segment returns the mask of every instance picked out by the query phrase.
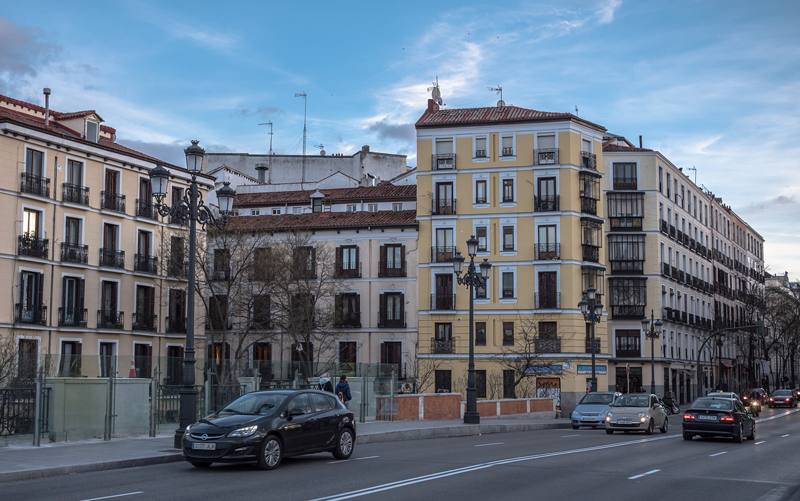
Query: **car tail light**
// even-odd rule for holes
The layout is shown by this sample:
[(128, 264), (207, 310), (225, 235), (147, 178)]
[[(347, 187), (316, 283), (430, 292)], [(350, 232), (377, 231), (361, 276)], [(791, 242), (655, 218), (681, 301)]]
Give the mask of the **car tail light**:
[(686, 421), (692, 421), (696, 420), (696, 416), (695, 414), (685, 413), (683, 418), (685, 422)]
[(721, 422), (734, 422), (734, 418), (732, 415), (728, 414), (721, 416), (720, 419)]

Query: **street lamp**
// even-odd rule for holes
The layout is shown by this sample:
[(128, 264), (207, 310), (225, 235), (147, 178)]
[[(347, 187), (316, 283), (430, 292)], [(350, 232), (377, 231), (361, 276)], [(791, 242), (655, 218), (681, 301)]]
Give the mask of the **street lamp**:
[(461, 274), (465, 259), (458, 251), (453, 258), (453, 264), (457, 283), (466, 286), (469, 291), (469, 348), (468, 379), (466, 393), (466, 407), (464, 418), (464, 424), (480, 424), (480, 416), (477, 410), (477, 389), (475, 385), (474, 352), (474, 288), (486, 284), (490, 274), (491, 265), (486, 258), (479, 264), (480, 274), (476, 268), (474, 260), (477, 250), (478, 241), (473, 234), (466, 242), (470, 263), (462, 278)]
[(644, 331), (646, 338), (651, 340), (651, 394), (655, 394), (656, 391), (655, 386), (655, 379), (654, 358), (655, 348), (654, 343), (660, 336), (660, 329), (663, 324), (660, 319), (656, 320), (654, 318), (654, 312), (651, 308), (651, 318), (647, 319), (646, 317), (642, 319), (642, 330)]
[(578, 304), (586, 322), (591, 323), (591, 363), (592, 367), (591, 378), (591, 392), (597, 392), (597, 382), (595, 366), (595, 354), (597, 351), (595, 337), (595, 324), (601, 322), (603, 306), (596, 294), (596, 288), (589, 286), (583, 293), (583, 298)]
[(181, 441), (185, 428), (196, 420), (197, 398), (198, 391), (195, 386), (194, 311), (195, 278), (196, 226), (197, 222), (203, 227), (212, 226), (222, 229), (226, 227), (233, 203), (235, 192), (226, 181), (223, 187), (217, 190), (219, 214), (215, 214), (204, 202), (198, 188), (196, 177), (201, 171), (204, 149), (198, 146), (198, 140), (192, 140), (191, 145), (185, 151), (187, 169), (192, 178), (188, 192), (179, 200), (172, 200), (172, 206), (164, 204), (170, 172), (159, 163), (149, 174), (156, 202), (155, 206), (160, 216), (190, 224), (189, 235), (189, 267), (188, 280), (186, 338), (182, 383), (180, 394), (179, 426), (174, 437), (174, 448), (181, 448)]

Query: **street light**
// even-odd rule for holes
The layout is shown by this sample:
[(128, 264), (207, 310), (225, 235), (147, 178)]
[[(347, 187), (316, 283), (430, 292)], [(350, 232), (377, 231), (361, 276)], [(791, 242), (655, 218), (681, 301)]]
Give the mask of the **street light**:
[(226, 226), (232, 209), (235, 192), (226, 181), (223, 187), (217, 190), (219, 215), (215, 214), (204, 202), (198, 188), (196, 177), (201, 171), (204, 154), (204, 149), (198, 146), (198, 140), (192, 140), (191, 145), (185, 151), (187, 169), (192, 178), (188, 192), (179, 200), (172, 200), (172, 206), (164, 204), (170, 172), (159, 163), (149, 174), (156, 203), (155, 206), (160, 216), (190, 224), (189, 235), (189, 271), (188, 276), (186, 342), (180, 399), (179, 426), (174, 437), (174, 448), (181, 448), (181, 441), (185, 428), (196, 420), (197, 398), (197, 390), (195, 386), (194, 311), (195, 278), (196, 226), (198, 222), (202, 227), (213, 226), (223, 230)]
[(597, 382), (595, 364), (595, 354), (597, 350), (595, 338), (595, 324), (600, 322), (603, 311), (603, 307), (596, 295), (596, 288), (589, 286), (583, 293), (583, 298), (578, 304), (585, 319), (585, 321), (591, 324), (591, 363), (592, 367), (591, 378), (591, 392), (597, 392)]
[(655, 394), (655, 379), (654, 358), (655, 348), (654, 343), (660, 336), (660, 329), (663, 324), (660, 319), (656, 320), (654, 318), (654, 312), (651, 308), (651, 318), (647, 319), (646, 317), (642, 319), (642, 330), (644, 331), (646, 338), (651, 340), (651, 394)]
[(464, 418), (464, 424), (480, 424), (480, 416), (477, 410), (477, 389), (475, 385), (474, 352), (474, 289), (481, 285), (485, 285), (490, 275), (491, 265), (486, 258), (479, 264), (480, 274), (477, 270), (474, 261), (477, 250), (478, 241), (473, 234), (466, 243), (470, 261), (469, 266), (462, 278), (461, 274), (465, 259), (458, 251), (453, 258), (453, 264), (457, 283), (468, 287), (469, 293), (469, 348), (468, 379), (466, 393), (466, 407)]

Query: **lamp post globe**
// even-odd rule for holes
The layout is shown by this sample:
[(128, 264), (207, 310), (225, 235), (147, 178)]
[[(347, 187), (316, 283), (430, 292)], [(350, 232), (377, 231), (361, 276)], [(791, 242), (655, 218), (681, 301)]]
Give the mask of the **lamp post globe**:
[(199, 141), (197, 140), (192, 140), (190, 146), (184, 150), (185, 154), (187, 169), (192, 176), (195, 176), (201, 172), (202, 168), (202, 163), (205, 152), (205, 150), (198, 145)]

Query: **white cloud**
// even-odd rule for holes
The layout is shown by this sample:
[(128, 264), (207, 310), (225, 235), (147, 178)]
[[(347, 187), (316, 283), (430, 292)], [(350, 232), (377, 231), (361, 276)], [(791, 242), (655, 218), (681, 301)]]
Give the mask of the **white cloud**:
[(608, 0), (602, 4), (596, 12), (599, 24), (608, 24), (614, 21), (614, 17), (616, 12), (622, 4), (622, 0)]

